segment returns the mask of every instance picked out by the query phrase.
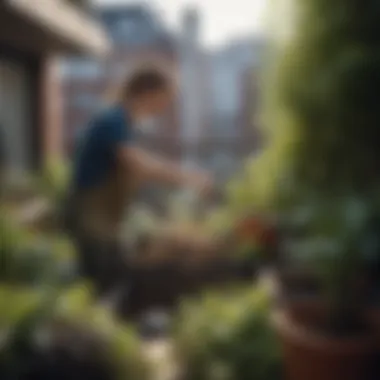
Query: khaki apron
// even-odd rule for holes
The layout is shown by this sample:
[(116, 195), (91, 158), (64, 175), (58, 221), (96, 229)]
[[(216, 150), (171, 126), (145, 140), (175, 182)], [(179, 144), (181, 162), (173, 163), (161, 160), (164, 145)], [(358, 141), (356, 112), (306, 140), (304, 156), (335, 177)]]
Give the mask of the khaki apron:
[(80, 231), (87, 236), (96, 238), (97, 240), (114, 241), (120, 239), (121, 229), (125, 214), (126, 208), (130, 202), (132, 197), (137, 189), (137, 181), (132, 178), (132, 171), (125, 172), (125, 168), (117, 168), (111, 173), (106, 181), (100, 185), (75, 196), (76, 200), (73, 205), (77, 209), (73, 210), (76, 216), (76, 224)]
[(125, 168), (118, 168), (109, 174), (107, 179), (101, 184), (88, 190), (78, 192), (74, 191), (68, 197), (63, 213), (63, 222), (66, 230), (72, 237), (77, 247), (78, 259), (78, 268), (81, 275), (93, 281), (99, 295), (105, 295), (117, 289), (123, 289), (126, 281), (131, 286), (133, 276), (128, 264), (128, 253), (123, 244), (121, 233), (121, 229), (125, 215), (126, 208), (137, 188), (138, 184), (132, 171)]

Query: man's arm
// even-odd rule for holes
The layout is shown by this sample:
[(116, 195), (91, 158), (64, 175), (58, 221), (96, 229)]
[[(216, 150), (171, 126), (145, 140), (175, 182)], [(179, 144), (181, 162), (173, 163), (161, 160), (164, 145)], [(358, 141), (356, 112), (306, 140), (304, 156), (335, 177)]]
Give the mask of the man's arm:
[(121, 163), (127, 168), (135, 172), (140, 179), (144, 181), (149, 181), (162, 182), (178, 186), (188, 186), (197, 188), (199, 190), (208, 190), (211, 185), (211, 180), (206, 174), (195, 171), (185, 171), (181, 166), (169, 161), (157, 157), (134, 145), (123, 145), (118, 148), (117, 154)]
[(106, 120), (102, 129), (103, 137), (108, 147), (116, 153), (116, 157), (129, 173), (132, 172), (138, 181), (149, 182), (149, 181), (162, 182), (178, 186), (192, 187), (200, 191), (211, 190), (212, 182), (206, 174), (195, 171), (185, 171), (181, 166), (166, 160), (161, 159), (140, 148), (134, 144), (134, 138), (132, 130), (124, 121), (120, 114), (110, 120)]

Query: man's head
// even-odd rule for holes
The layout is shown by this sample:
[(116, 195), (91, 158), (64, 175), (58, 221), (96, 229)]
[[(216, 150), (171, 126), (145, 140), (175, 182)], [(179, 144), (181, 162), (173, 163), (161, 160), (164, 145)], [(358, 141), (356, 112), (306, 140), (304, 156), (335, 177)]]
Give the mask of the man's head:
[(173, 84), (167, 76), (158, 70), (149, 68), (147, 69), (142, 69), (129, 78), (123, 88), (122, 98), (129, 108), (130, 107), (134, 117), (138, 120), (158, 116), (165, 112), (172, 101), (174, 92)]

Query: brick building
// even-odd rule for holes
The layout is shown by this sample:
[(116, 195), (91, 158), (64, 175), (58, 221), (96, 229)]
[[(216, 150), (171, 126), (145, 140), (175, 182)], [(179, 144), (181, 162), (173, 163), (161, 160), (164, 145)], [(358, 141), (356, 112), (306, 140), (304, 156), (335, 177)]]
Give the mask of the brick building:
[[(113, 42), (113, 49), (104, 60), (85, 60), (73, 58), (66, 62), (64, 72), (64, 83), (65, 105), (64, 119), (67, 153), (71, 153), (75, 136), (91, 117), (107, 100), (107, 95), (113, 92), (128, 73), (145, 63), (151, 63), (162, 67), (170, 73), (177, 73), (178, 63), (175, 40), (166, 29), (164, 24), (153, 8), (143, 5), (120, 5), (99, 8), (98, 11), (100, 20)], [(141, 144), (170, 158), (175, 158), (180, 156), (178, 117), (178, 103), (174, 105), (162, 119), (158, 121), (154, 131), (147, 133), (141, 133), (140, 140)]]
[(251, 38), (235, 40), (216, 50), (209, 52), (209, 102), (208, 124), (204, 131), (203, 138), (200, 140), (198, 150), (204, 166), (214, 173), (221, 183), (228, 179), (240, 168), (245, 158), (255, 152), (258, 147), (258, 137), (257, 130), (254, 125), (257, 103), (257, 82), (254, 75), (258, 68), (260, 60), (262, 46), (262, 41), (256, 41)]
[(37, 5), (34, 1), (16, 0), (3, 0), (0, 5), (0, 123), (2, 129), (3, 143), (6, 149), (5, 156), (6, 166), (14, 173), (38, 168), (48, 155), (59, 155), (61, 147), (60, 88), (56, 56), (61, 53), (92, 54), (103, 54), (107, 50), (108, 42), (99, 25), (93, 17), (86, 1), (40, 0)]

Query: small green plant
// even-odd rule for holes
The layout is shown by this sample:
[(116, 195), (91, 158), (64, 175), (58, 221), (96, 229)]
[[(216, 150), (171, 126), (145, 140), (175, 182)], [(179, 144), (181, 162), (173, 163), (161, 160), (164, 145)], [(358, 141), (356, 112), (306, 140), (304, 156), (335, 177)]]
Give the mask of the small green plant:
[(273, 333), (269, 320), (270, 301), (266, 290), (262, 288), (256, 289), (237, 289), (225, 294), (213, 293), (204, 294), (200, 300), (191, 300), (184, 304), (181, 310), (175, 326), (175, 347), (178, 353), (180, 361), (184, 365), (185, 378), (189, 380), (212, 380), (255, 379), (270, 380), (279, 378), (281, 363), (277, 341)]

